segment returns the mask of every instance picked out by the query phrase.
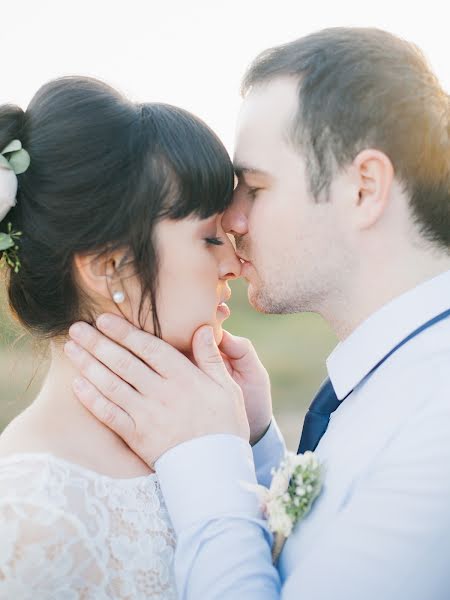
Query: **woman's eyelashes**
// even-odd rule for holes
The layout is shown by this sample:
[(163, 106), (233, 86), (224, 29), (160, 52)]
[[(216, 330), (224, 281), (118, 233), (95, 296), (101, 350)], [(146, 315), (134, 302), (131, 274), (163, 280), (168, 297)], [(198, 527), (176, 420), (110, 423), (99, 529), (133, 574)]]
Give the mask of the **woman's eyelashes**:
[(250, 196), (251, 199), (255, 200), (258, 193), (262, 188), (256, 187), (248, 187), (247, 191), (247, 195)]
[(224, 244), (224, 242), (221, 237), (213, 236), (215, 237), (211, 237), (205, 238), (205, 242), (210, 245), (214, 245), (219, 246)]

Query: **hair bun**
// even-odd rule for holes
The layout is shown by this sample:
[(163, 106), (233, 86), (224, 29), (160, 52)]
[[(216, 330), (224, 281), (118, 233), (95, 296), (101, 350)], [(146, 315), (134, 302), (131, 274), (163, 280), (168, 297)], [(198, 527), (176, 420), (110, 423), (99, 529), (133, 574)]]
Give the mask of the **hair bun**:
[(10, 143), (13, 139), (22, 139), (22, 134), (24, 123), (24, 119), (25, 113), (19, 106), (11, 104), (0, 105), (0, 151)]

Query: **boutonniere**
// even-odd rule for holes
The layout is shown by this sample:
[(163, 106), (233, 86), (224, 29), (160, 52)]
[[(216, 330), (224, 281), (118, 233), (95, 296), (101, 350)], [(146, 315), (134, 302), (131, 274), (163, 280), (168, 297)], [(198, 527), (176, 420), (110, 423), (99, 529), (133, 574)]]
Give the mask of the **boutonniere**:
[(268, 528), (274, 535), (274, 541), (272, 549), (272, 560), (275, 565), (286, 541), (297, 522), (304, 518), (310, 510), (314, 501), (320, 493), (322, 486), (322, 467), (313, 452), (308, 451), (303, 454), (295, 454), (291, 452), (287, 452), (278, 469), (273, 469), (270, 488), (261, 485), (249, 486), (261, 499), (263, 513), (268, 523)]

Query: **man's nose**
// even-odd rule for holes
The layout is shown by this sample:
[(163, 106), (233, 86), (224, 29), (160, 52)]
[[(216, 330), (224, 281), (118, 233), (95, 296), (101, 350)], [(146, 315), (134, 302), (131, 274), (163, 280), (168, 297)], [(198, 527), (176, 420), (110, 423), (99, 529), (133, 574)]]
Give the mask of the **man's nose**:
[(226, 209), (222, 217), (222, 226), (225, 232), (234, 235), (241, 236), (246, 234), (248, 230), (248, 220), (241, 203), (236, 200), (234, 200), (232, 204)]
[(241, 272), (241, 262), (237, 256), (235, 252), (234, 246), (231, 240), (227, 238), (223, 247), (223, 256), (220, 265), (219, 269), (220, 273), (220, 278), (225, 279), (234, 279), (239, 277)]

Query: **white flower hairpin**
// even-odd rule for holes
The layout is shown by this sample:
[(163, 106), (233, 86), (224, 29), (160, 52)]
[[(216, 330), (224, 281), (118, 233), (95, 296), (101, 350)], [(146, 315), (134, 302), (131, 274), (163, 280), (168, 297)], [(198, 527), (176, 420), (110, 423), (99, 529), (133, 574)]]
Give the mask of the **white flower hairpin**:
[[(28, 153), (22, 146), (21, 142), (16, 139), (9, 143), (0, 153), (0, 223), (8, 213), (16, 204), (16, 200), (18, 185), (17, 175), (25, 172), (28, 168), (30, 164), (30, 157)], [(17, 254), (18, 248), (17, 242), (22, 232), (13, 231), (11, 222), (7, 224), (7, 232), (0, 232), (0, 252), (3, 252), (1, 266), (6, 263), (17, 273), (20, 266), (20, 260)]]

